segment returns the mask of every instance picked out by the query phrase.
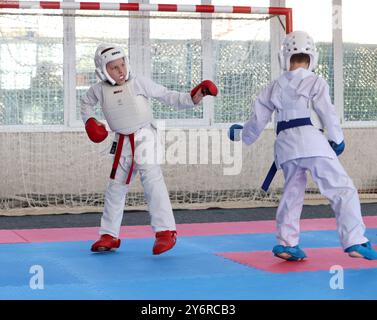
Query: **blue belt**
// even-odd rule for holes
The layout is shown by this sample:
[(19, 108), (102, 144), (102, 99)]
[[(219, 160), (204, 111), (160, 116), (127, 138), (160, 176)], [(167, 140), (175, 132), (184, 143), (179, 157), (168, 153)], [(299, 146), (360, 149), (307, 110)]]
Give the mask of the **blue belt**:
[[(282, 131), (291, 128), (309, 125), (312, 125), (310, 118), (297, 118), (299, 119), (294, 119), (287, 121), (282, 121), (277, 123), (277, 129), (276, 131), (277, 135)], [(277, 171), (277, 168), (275, 162), (273, 162), (261, 187), (266, 193)]]

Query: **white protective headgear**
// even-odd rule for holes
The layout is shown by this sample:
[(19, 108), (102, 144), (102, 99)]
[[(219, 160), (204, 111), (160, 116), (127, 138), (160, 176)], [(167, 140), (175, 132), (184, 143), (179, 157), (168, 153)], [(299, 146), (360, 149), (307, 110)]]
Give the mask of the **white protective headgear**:
[(97, 48), (94, 59), (96, 69), (94, 70), (99, 78), (104, 81), (109, 81), (113, 85), (117, 84), (115, 80), (111, 78), (106, 69), (107, 63), (122, 58), (124, 59), (126, 67), (126, 71), (125, 80), (128, 80), (130, 73), (130, 69), (128, 60), (123, 49), (117, 46), (109, 44), (100, 44)]
[(301, 53), (308, 54), (310, 58), (310, 62), (308, 70), (312, 71), (316, 68), (318, 61), (318, 53), (315, 45), (313, 40), (306, 32), (302, 31), (295, 31), (288, 34), (283, 41), (281, 50), (279, 54), (279, 60), (280, 66), (284, 71), (289, 70), (290, 64), (290, 60), (292, 55)]

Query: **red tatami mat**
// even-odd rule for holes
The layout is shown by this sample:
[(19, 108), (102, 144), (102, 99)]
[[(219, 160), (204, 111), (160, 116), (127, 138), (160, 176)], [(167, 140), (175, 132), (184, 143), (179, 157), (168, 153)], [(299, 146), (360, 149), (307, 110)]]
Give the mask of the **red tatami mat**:
[[(63, 241), (77, 241), (94, 240), (98, 238), (98, 233), (99, 227), (81, 227), (77, 228), (50, 228), (34, 229), (0, 230), (0, 243), (46, 242)], [(177, 224), (177, 231), (180, 236), (202, 236), (234, 234), (275, 233), (275, 221), (269, 220), (267, 221), (225, 222), (207, 223)], [(334, 218), (323, 218), (321, 219), (305, 219), (301, 220), (301, 231), (335, 230), (336, 224)], [(145, 238), (154, 236), (151, 227), (146, 225), (142, 226), (121, 226), (120, 238)], [(377, 216), (365, 216), (364, 221), (368, 228), (377, 228)]]
[(369, 268), (377, 268), (377, 260), (370, 261), (362, 258), (351, 258), (340, 248), (323, 247), (321, 248), (307, 248), (304, 250), (307, 255), (307, 259), (300, 261), (288, 261), (275, 257), (271, 251), (239, 252), (234, 252), (216, 253), (218, 255), (247, 266), (269, 272), (278, 273), (284, 273), (325, 270), (329, 271), (332, 266), (339, 265), (344, 269)]

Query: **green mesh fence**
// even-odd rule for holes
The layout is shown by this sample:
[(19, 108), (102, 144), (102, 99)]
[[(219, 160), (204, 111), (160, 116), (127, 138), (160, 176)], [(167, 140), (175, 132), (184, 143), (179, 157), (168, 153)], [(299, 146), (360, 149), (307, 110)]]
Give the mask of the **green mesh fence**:
[[(62, 44), (53, 39), (39, 39), (35, 44), (21, 39), (9, 39), (0, 45), (0, 66), (7, 66), (0, 69), (0, 125), (64, 124), (63, 84), (62, 71)], [(270, 57), (267, 43), (220, 41), (215, 41), (215, 80), (220, 90), (221, 94), (215, 103), (215, 122), (222, 123), (246, 120), (250, 112), (250, 107), (259, 92), (270, 80)], [(346, 44), (344, 48), (344, 117), (345, 121), (377, 121), (377, 45)], [(188, 92), (201, 78), (201, 57), (200, 41), (187, 41), (152, 41), (152, 78), (173, 90)], [(93, 71), (93, 55), (97, 42), (87, 44), (78, 43), (77, 76), (77, 116), (79, 120), (79, 99), (86, 91), (89, 84), (94, 84), (97, 80)], [(327, 80), (333, 96), (333, 60), (331, 44), (321, 43), (317, 45), (320, 55), (319, 64), (316, 72)], [(202, 108), (180, 112), (154, 101), (153, 106), (156, 119), (180, 119), (203, 118)], [(33, 55), (33, 65), (18, 61), (20, 51)], [(261, 59), (255, 59), (256, 49), (260, 51)], [(54, 56), (56, 61), (51, 61), (50, 56)], [(8, 66), (13, 64), (16, 68), (12, 69)], [(97, 113), (101, 114), (99, 107)]]

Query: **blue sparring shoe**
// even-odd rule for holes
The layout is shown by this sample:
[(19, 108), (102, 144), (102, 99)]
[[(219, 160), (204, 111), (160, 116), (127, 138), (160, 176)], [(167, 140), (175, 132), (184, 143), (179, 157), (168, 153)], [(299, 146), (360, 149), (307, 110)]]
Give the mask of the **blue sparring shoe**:
[(288, 261), (298, 261), (302, 260), (307, 257), (304, 251), (300, 249), (298, 245), (293, 247), (280, 245), (276, 245), (273, 249), (272, 252), (273, 252), (275, 256)]
[(364, 258), (370, 260), (377, 260), (377, 252), (372, 246), (370, 242), (369, 241), (367, 242), (362, 244), (354, 245), (345, 249), (344, 251), (349, 254), (350, 257)]

